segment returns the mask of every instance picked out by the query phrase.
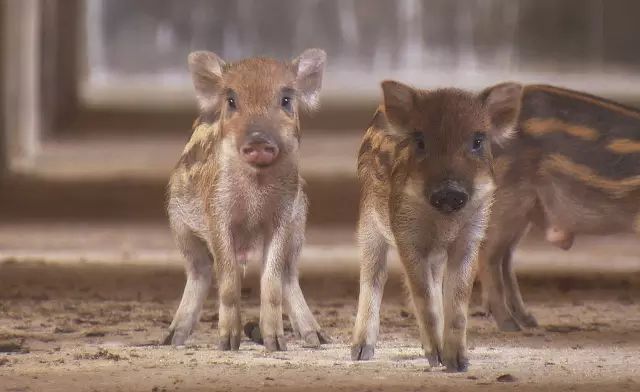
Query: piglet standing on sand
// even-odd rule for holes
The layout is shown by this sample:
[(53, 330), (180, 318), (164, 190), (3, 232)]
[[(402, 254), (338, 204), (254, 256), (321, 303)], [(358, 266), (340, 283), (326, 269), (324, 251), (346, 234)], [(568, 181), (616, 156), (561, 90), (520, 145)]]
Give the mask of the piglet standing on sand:
[(361, 258), (359, 303), (351, 353), (353, 360), (367, 360), (373, 357), (380, 321), (380, 306), (387, 275), (387, 252), (389, 244), (396, 245), (404, 268), (419, 327), (422, 346), (431, 366), (445, 365), (449, 371), (465, 371), (468, 366), (466, 342), (467, 311), (475, 274), (476, 258), (481, 241), (484, 237), (495, 187), (492, 169), (491, 142), (502, 143), (508, 139), (517, 121), (520, 108), (521, 86), (514, 83), (506, 83), (489, 88), (477, 95), (457, 89), (418, 90), (394, 81), (384, 81), (382, 85), (384, 104), (378, 109), (361, 145), (358, 161), (358, 175), (362, 188), (358, 234)]
[(299, 285), (296, 264), (304, 238), (307, 204), (298, 165), (300, 135), (299, 110), (317, 106), (326, 59), (325, 51), (310, 48), (290, 63), (266, 58), (252, 58), (228, 64), (212, 52), (200, 51), (189, 54), (189, 65), (200, 108), (200, 115), (195, 123), (193, 132), (171, 177), (169, 185), (168, 212), (171, 227), (180, 250), (185, 259), (187, 280), (181, 302), (170, 326), (164, 344), (183, 345), (197, 322), (215, 270), (219, 297), (219, 349), (238, 351), (242, 334), (240, 307), (242, 270), (249, 252), (257, 250), (262, 256), (262, 270), (260, 282), (260, 337), (268, 351), (286, 350), (282, 314), (284, 309), (288, 314), (294, 331), (309, 346), (318, 346), (327, 340), (309, 309)]
[(528, 85), (523, 89), (521, 114), (512, 140), (506, 145), (495, 148), (497, 190), (495, 196), (495, 204), (479, 258), (484, 307), (493, 317), (501, 331), (514, 331), (538, 325), (537, 320), (524, 304), (514, 269), (513, 252), (531, 225), (544, 229), (546, 240), (565, 251), (571, 248), (576, 234), (607, 235), (621, 233), (640, 233), (640, 110), (585, 93), (547, 85)]

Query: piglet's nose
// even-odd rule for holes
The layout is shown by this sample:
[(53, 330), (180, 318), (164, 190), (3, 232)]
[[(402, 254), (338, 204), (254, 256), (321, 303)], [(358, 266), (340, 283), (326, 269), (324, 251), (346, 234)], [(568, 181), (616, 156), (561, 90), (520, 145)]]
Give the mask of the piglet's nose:
[(247, 137), (247, 142), (241, 147), (240, 151), (243, 159), (250, 164), (259, 167), (265, 167), (271, 165), (275, 160), (279, 152), (277, 145), (263, 134), (259, 132), (254, 132)]
[(431, 194), (430, 201), (431, 205), (443, 213), (451, 213), (459, 210), (464, 207), (468, 200), (468, 194), (465, 192), (460, 190), (449, 188), (443, 188), (445, 189), (438, 190)]

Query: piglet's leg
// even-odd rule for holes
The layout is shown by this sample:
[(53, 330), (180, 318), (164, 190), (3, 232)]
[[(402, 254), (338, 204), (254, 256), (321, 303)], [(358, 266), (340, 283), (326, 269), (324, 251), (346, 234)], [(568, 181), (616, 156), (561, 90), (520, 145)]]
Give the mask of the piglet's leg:
[(331, 342), (330, 337), (322, 331), (319, 325), (313, 315), (303, 295), (299, 282), (299, 278), (297, 264), (302, 246), (304, 241), (304, 236), (306, 220), (306, 203), (300, 202), (295, 217), (290, 227), (289, 252), (285, 261), (284, 280), (284, 298), (285, 307), (293, 328), (296, 333), (304, 342), (304, 346), (309, 347), (318, 347), (322, 344)]
[(404, 249), (399, 245), (400, 256), (406, 271), (408, 283), (415, 310), (416, 317), (419, 327), (422, 345), (429, 363), (433, 367), (439, 366), (443, 359), (443, 301), (442, 282), (446, 259), (446, 252), (442, 250), (432, 250), (425, 256), (420, 255), (412, 249)]
[(357, 316), (353, 334), (351, 353), (352, 360), (368, 360), (373, 358), (379, 330), (380, 318), (380, 309), (384, 288), (387, 278), (387, 256), (388, 244), (384, 238), (377, 229), (370, 213), (364, 212), (359, 219), (358, 237), (360, 246), (360, 286)]
[(448, 254), (447, 269), (444, 280), (444, 312), (445, 316), (444, 329), (444, 348), (442, 360), (448, 371), (466, 371), (469, 364), (467, 353), (466, 337), (468, 305), (470, 300), (475, 274), (475, 262), (479, 244), (479, 240), (471, 240), (462, 235), (449, 249)]
[[(306, 347), (318, 347), (322, 344), (331, 342), (329, 336), (324, 333), (315, 319), (305, 299), (300, 286), (297, 265), (299, 256), (303, 243), (306, 218), (306, 203), (300, 202), (294, 212), (294, 217), (287, 230), (281, 232), (280, 237), (273, 240), (282, 242), (282, 277), (283, 305), (289, 317), (294, 333), (305, 342), (302, 344)], [(249, 324), (245, 328), (245, 332), (249, 338), (260, 344), (265, 344), (259, 325)], [(278, 246), (272, 241), (271, 246)], [(276, 333), (276, 343), (279, 340)], [(269, 248), (265, 251), (268, 255)], [(276, 326), (280, 321), (275, 321)], [(269, 314), (268, 309), (265, 314)]]
[[(483, 297), (483, 304), (488, 312), (492, 315), (501, 331), (519, 331), (522, 325), (528, 326), (523, 317), (516, 317), (513, 312), (519, 310), (526, 314), (526, 312), (514, 270), (512, 256), (513, 250), (526, 232), (529, 225), (529, 219), (526, 215), (506, 217), (504, 211), (497, 211), (501, 214), (493, 214), (491, 224), (486, 232), (486, 236), (478, 254), (478, 259)], [(533, 214), (535, 218), (543, 215)]]
[(285, 306), (293, 327), (296, 332), (304, 342), (304, 347), (318, 347), (322, 344), (330, 343), (331, 339), (327, 334), (323, 332), (314, 317), (304, 297), (298, 281), (298, 273), (295, 265), (288, 265), (284, 273), (284, 289), (285, 293), (284, 298)]
[(206, 244), (185, 226), (179, 222), (172, 225), (178, 246), (185, 260), (185, 269), (187, 279), (181, 301), (170, 326), (168, 334), (162, 343), (168, 345), (184, 345), (197, 323), (204, 302), (208, 293), (212, 277), (212, 260)]
[(508, 299), (506, 291), (503, 270), (503, 261), (509, 252), (509, 239), (493, 239), (484, 244), (480, 250), (478, 256), (482, 289), (483, 305), (488, 313), (492, 315), (499, 329), (503, 331), (518, 331), (521, 329), (517, 322), (514, 318), (507, 304)]
[(287, 347), (284, 332), (282, 315), (283, 313), (283, 277), (285, 266), (285, 261), (288, 254), (290, 238), (287, 228), (283, 225), (276, 227), (269, 241), (266, 241), (265, 246), (264, 259), (260, 284), (260, 331), (265, 348), (269, 351), (286, 351)]
[(536, 318), (528, 311), (524, 302), (513, 266), (513, 262), (512, 257), (513, 249), (511, 249), (505, 253), (503, 261), (502, 272), (504, 276), (504, 283), (506, 296), (511, 312), (518, 323), (526, 327), (537, 327), (538, 325)]
[(324, 343), (328, 343), (332, 340), (321, 329), (314, 317), (305, 299), (299, 284), (299, 278), (297, 266), (297, 262), (304, 238), (304, 219), (302, 219), (292, 225), (292, 229), (290, 235), (290, 246), (283, 273), (284, 295), (284, 302), (286, 310), (294, 330), (304, 342), (304, 347), (318, 347)]
[(219, 300), (219, 320), (218, 324), (219, 332), (219, 349), (224, 351), (231, 350), (238, 350), (242, 334), (241, 318), (240, 313), (241, 283), (241, 270), (235, 258), (234, 250), (231, 239), (221, 235), (216, 237), (214, 248), (215, 256), (215, 269), (217, 277)]
[[(322, 344), (331, 343), (331, 339), (320, 327), (307, 304), (299, 284), (298, 271), (296, 265), (287, 263), (283, 272), (283, 303), (290, 320), (292, 328), (296, 336), (302, 339), (304, 347), (318, 347)], [(259, 344), (264, 344), (260, 326), (254, 323), (250, 323), (245, 326), (245, 333), (250, 339)]]

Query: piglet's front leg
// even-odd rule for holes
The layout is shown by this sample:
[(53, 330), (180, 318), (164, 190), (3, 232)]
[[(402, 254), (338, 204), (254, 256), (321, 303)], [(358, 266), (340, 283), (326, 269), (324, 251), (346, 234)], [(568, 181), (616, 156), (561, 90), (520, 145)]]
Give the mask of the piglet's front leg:
[(351, 357), (353, 361), (373, 359), (376, 343), (378, 338), (380, 322), (380, 310), (384, 287), (388, 277), (387, 268), (387, 256), (388, 244), (377, 228), (370, 212), (363, 210), (359, 222), (358, 235), (360, 246), (360, 287), (357, 316), (352, 338)]
[(265, 348), (269, 351), (287, 351), (286, 340), (284, 335), (283, 318), (283, 275), (285, 263), (289, 247), (290, 237), (289, 231), (280, 224), (274, 231), (269, 241), (265, 242), (264, 262), (260, 284), (260, 298), (261, 302), (260, 307), (260, 330)]
[(468, 306), (472, 291), (475, 274), (475, 263), (480, 240), (471, 239), (462, 234), (449, 249), (446, 273), (444, 277), (444, 344), (442, 361), (448, 371), (467, 371), (469, 363), (466, 341), (467, 318)]
[(413, 303), (420, 332), (420, 336), (425, 355), (431, 367), (436, 367), (443, 363), (443, 316), (442, 279), (446, 258), (443, 250), (433, 249), (424, 253), (417, 251), (416, 247), (400, 243), (399, 251), (407, 276), (407, 280)]
[(218, 324), (219, 332), (219, 349), (224, 351), (231, 350), (238, 350), (242, 334), (241, 318), (240, 314), (241, 280), (240, 269), (236, 260), (231, 238), (227, 236), (220, 235), (216, 237), (214, 250), (215, 254), (215, 267), (218, 287), (219, 301), (219, 320)]

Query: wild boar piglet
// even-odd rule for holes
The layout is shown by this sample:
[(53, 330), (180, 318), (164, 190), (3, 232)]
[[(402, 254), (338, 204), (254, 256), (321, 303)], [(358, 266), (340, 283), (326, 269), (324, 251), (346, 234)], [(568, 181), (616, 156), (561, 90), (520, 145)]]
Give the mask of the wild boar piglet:
[(475, 273), (475, 262), (479, 245), (484, 236), (495, 187), (492, 172), (491, 142), (501, 143), (508, 139), (517, 120), (520, 104), (521, 86), (514, 83), (503, 83), (476, 94), (456, 89), (419, 90), (394, 81), (384, 81), (382, 85), (384, 104), (379, 107), (361, 145), (358, 161), (358, 175), (361, 185), (361, 197), (358, 235), (361, 257), (359, 304), (351, 354), (354, 360), (372, 359), (378, 334), (380, 306), (387, 275), (386, 259), (389, 244), (396, 246), (405, 271), (425, 354), (432, 368), (442, 364), (452, 371), (465, 371), (468, 365), (466, 342), (467, 310)]
[(640, 110), (589, 94), (548, 85), (526, 85), (523, 90), (521, 113), (512, 139), (506, 145), (494, 147), (496, 185), (495, 201), (486, 235), (479, 256), (484, 307), (492, 315), (501, 330), (512, 331), (537, 326), (537, 321), (524, 304), (513, 266), (513, 251), (532, 223), (545, 231), (546, 240), (558, 247), (567, 250), (572, 246), (575, 236), (580, 234), (603, 235), (622, 233), (640, 233)]
[(300, 136), (299, 110), (316, 107), (326, 60), (324, 51), (311, 48), (289, 63), (267, 58), (252, 58), (227, 64), (214, 53), (202, 51), (191, 53), (188, 60), (200, 108), (200, 115), (194, 125), (194, 130), (171, 177), (169, 187), (168, 212), (171, 227), (186, 264), (186, 283), (181, 301), (169, 329), (165, 344), (183, 345), (197, 323), (215, 269), (219, 300), (219, 349), (224, 350), (238, 350), (242, 333), (240, 307), (242, 272), (249, 254), (257, 253), (261, 258), (259, 338), (269, 351), (286, 350), (282, 314), (284, 309), (288, 314), (294, 331), (309, 346), (318, 346), (327, 340), (308, 307), (299, 285), (296, 264), (304, 238), (307, 204), (298, 165)]

